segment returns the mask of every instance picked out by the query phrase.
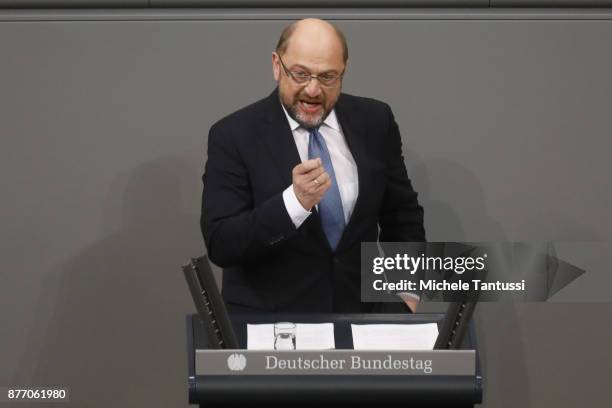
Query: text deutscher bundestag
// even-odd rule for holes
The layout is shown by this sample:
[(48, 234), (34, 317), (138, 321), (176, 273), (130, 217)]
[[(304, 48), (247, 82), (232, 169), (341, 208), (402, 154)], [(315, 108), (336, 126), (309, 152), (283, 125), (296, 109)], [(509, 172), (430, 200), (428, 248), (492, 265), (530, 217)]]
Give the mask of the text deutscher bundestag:
[(433, 373), (432, 360), (426, 359), (424, 360), (411, 357), (407, 359), (394, 359), (391, 355), (387, 355), (385, 359), (368, 359), (355, 355), (351, 355), (348, 359), (344, 358), (339, 358), (329, 359), (321, 355), (317, 358), (305, 358), (301, 356), (290, 358), (281, 358), (269, 355), (265, 357), (265, 370), (343, 370), (347, 369), (352, 370), (391, 370), (418, 371), (427, 374)]
[[(407, 254), (397, 254), (392, 257), (373, 257), (372, 272), (376, 275), (380, 275), (390, 271), (396, 271), (405, 272), (414, 275), (420, 271), (426, 272), (431, 271), (453, 272), (457, 275), (462, 275), (467, 272), (474, 272), (486, 270), (487, 254), (476, 257), (454, 257), (426, 256), (422, 254), (418, 256), (411, 256)], [(468, 291), (472, 290), (485, 291), (525, 291), (525, 280), (514, 282), (490, 281), (485, 282), (481, 279), (470, 279), (464, 280), (454, 278), (450, 281), (443, 279), (421, 279), (417, 281), (406, 279), (402, 279), (390, 282), (385, 279), (375, 279), (372, 283), (374, 290), (379, 291)]]

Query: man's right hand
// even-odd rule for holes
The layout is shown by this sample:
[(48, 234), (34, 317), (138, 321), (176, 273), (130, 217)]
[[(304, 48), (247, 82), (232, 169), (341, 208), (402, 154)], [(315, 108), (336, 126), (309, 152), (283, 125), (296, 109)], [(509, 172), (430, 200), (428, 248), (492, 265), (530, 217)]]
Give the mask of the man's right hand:
[(298, 200), (305, 210), (310, 211), (315, 205), (319, 203), (322, 198), (331, 185), (331, 180), (322, 164), (321, 159), (318, 158), (309, 160), (297, 165), (292, 171), (293, 189)]

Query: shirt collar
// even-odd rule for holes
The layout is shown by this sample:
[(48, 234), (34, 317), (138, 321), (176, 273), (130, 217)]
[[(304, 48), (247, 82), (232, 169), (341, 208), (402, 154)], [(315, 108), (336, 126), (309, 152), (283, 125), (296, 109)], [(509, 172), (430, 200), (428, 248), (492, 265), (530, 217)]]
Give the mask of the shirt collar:
[[(323, 122), (323, 124), (337, 131), (340, 131), (339, 123), (334, 108), (328, 115)], [(294, 131), (300, 127), (299, 123), (294, 120), (288, 113), (286, 109), (282, 103), (281, 104), (282, 108), (285, 115), (292, 131)]]

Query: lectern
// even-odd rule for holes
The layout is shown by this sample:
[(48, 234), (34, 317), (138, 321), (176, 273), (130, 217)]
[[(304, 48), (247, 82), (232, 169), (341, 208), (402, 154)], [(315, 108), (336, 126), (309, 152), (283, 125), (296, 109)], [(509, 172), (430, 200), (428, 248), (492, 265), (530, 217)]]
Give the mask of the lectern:
[[(387, 406), (450, 407), (470, 407), (482, 401), (482, 377), (473, 330), (469, 330), (464, 339), (464, 350), (474, 350), (474, 369), (471, 374), (461, 375), (279, 375), (200, 375), (196, 369), (196, 357), (199, 350), (208, 350), (207, 332), (198, 314), (187, 316), (189, 402), (203, 407), (218, 406), (240, 406), (276, 404), (287, 406), (312, 405), (324, 406), (355, 405)], [(333, 322), (337, 350), (349, 350), (353, 348), (350, 324), (389, 323), (425, 323), (436, 322), (441, 327), (445, 314), (417, 314), (411, 315), (377, 314), (361, 315), (353, 314), (329, 315), (249, 314), (232, 316), (232, 321), (240, 346), (244, 348), (246, 344), (246, 323), (271, 323), (279, 321), (290, 321), (304, 323)], [(430, 353), (455, 353), (460, 351), (435, 350)]]
[[(204, 407), (253, 406), (271, 405), (290, 406), (361, 406), (384, 407), (400, 406), (437, 407), (471, 407), (482, 401), (482, 379), (475, 333), (469, 320), (474, 304), (452, 304), (447, 314), (311, 314), (257, 313), (228, 316), (222, 303), (216, 285), (212, 285), (207, 263), (200, 258), (185, 266), (184, 271), (199, 313), (187, 316), (188, 402)], [(281, 321), (288, 321), (298, 323), (333, 323), (336, 350), (298, 351), (247, 351), (247, 324), (275, 323)], [(408, 324), (437, 323), (440, 333), (435, 350), (415, 351), (383, 350), (367, 352), (353, 350), (351, 324), (377, 324), (381, 323)], [(280, 357), (298, 359), (314, 358), (347, 362), (345, 370), (309, 370), (282, 372), (267, 369), (263, 361)], [(351, 361), (367, 356), (385, 360), (385, 368), (368, 372), (348, 369)], [(402, 368), (402, 364), (411, 361), (433, 361), (431, 372), (422, 372)]]

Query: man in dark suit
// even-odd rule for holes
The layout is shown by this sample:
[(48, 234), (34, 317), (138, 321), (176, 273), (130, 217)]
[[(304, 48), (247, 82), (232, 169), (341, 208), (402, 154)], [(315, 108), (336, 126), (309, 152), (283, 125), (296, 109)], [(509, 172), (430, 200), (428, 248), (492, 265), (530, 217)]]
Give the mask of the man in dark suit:
[[(284, 30), (272, 58), (273, 73), (278, 86), (271, 95), (222, 119), (211, 127), (208, 140), (208, 160), (205, 168), (201, 225), (210, 260), (224, 269), (222, 293), (230, 311), (337, 312), (366, 312), (379, 311), (374, 304), (360, 302), (360, 242), (393, 241), (424, 241), (423, 212), (407, 174), (403, 160), (399, 130), (389, 106), (379, 101), (340, 93), (341, 85), (348, 59), (348, 48), (343, 34), (328, 22), (307, 18), (292, 24)], [(416, 307), (417, 297), (405, 293), (403, 298), (412, 311)]]

